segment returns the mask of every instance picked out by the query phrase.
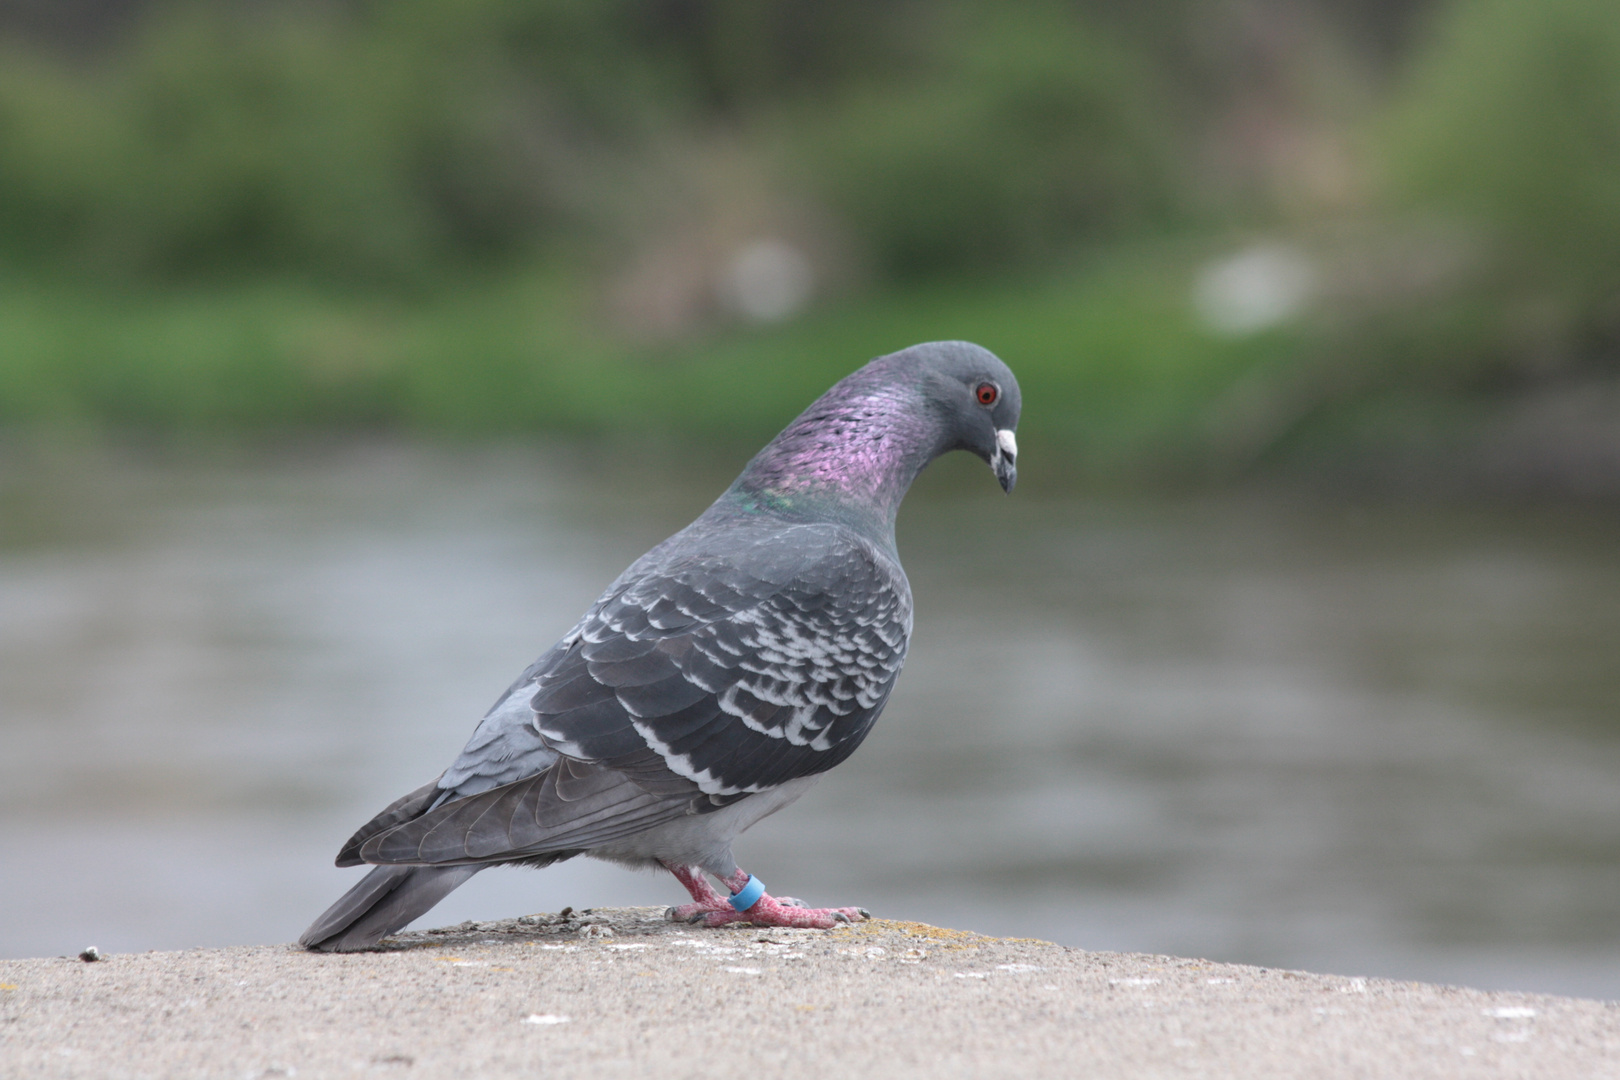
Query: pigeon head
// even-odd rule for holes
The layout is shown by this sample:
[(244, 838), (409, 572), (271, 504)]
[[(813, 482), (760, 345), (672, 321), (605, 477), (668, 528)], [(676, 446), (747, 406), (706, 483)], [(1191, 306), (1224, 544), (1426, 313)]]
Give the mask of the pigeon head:
[(1015, 378), (1006, 365), (989, 351), (966, 342), (943, 342), (919, 345), (882, 359), (896, 361), (902, 379), (914, 373), (930, 409), (938, 416), (949, 445), (937, 445), (929, 459), (952, 449), (975, 453), (991, 467), (1004, 491), (1010, 494), (1016, 481), (1016, 430), (1021, 408), (1021, 394)]
[(1016, 428), (1022, 403), (1018, 383), (1009, 368), (991, 352), (967, 342), (936, 342), (919, 345), (875, 359), (839, 382), (802, 413), (751, 461), (726, 496), (749, 507), (795, 516), (832, 516), (858, 524), (873, 522), (891, 535), (898, 506), (918, 473), (936, 457), (953, 450), (971, 451), (989, 464), (1004, 490), (1010, 492), (1016, 480)]

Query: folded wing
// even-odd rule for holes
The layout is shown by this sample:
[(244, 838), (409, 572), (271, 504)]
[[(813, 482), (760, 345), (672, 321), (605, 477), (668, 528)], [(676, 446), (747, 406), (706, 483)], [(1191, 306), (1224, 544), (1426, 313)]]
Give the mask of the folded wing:
[(512, 860), (590, 849), (833, 767), (855, 750), (882, 710), (902, 665), (911, 626), (910, 591), (896, 562), (850, 531), (828, 525), (778, 527), (766, 534), (731, 528), (725, 535), (747, 549), (683, 555), (673, 543), (662, 544), (619, 579), (563, 641), (527, 671), (480, 725), (462, 756), (433, 787), (406, 796), (358, 833), (343, 852), (352, 861), (438, 865)]

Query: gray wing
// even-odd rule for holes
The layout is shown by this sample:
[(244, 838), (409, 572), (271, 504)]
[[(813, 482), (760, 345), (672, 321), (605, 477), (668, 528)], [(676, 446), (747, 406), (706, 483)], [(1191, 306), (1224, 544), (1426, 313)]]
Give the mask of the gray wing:
[(700, 533), (683, 553), (680, 534), (644, 557), (612, 586), (571, 633), (526, 671), (486, 717), (461, 755), (434, 788), (412, 793), (354, 836), (343, 852), (352, 862), (435, 863), (502, 861), (595, 847), (832, 767), (854, 751), (880, 714), (903, 663), (911, 622), (910, 588), (893, 560), (847, 530), (819, 525), (780, 527), (768, 531), (728, 528), (725, 550), (704, 551)]
[(565, 654), (538, 679), (531, 703), (543, 741), (568, 757), (594, 762), (651, 781), (662, 775), (686, 779), (710, 796), (725, 798), (755, 792), (832, 768), (855, 750), (883, 709), (903, 662), (911, 625), (910, 591), (895, 562), (850, 532), (831, 526), (799, 526), (758, 543), (748, 559), (698, 556), (622, 584), (592, 610)]

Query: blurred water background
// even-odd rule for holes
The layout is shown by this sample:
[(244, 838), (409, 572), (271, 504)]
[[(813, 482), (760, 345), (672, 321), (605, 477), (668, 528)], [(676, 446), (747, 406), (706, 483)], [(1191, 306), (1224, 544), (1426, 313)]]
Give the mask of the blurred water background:
[[(766, 881), (821, 903), (863, 903), (879, 913), (1102, 949), (1162, 951), (1291, 967), (1620, 996), (1620, 738), (1612, 719), (1620, 688), (1620, 515), (1573, 510), (1345, 503), (1262, 493), (1095, 499), (1040, 488), (1003, 497), (980, 462), (962, 459), (925, 476), (902, 518), (901, 543), (918, 600), (918, 631), (901, 690), (863, 750), (791, 809), (745, 835), (738, 857)], [(594, 460), (571, 449), (360, 446), (234, 461), (58, 459), (4, 490), (10, 523), (0, 544), (0, 866), (0, 955), (291, 940), (358, 872), (330, 866), (337, 845), (374, 811), (443, 768), (508, 679), (565, 630), (621, 565), (694, 515), (728, 479), (716, 468)], [(679, 900), (674, 880), (577, 860), (545, 871), (489, 870), (426, 917), (428, 925), (592, 905)]]
[[(1007, 358), (1024, 385), (1022, 488), (1007, 501), (972, 462), (941, 462), (904, 513), (901, 542), (919, 599), (918, 635), (904, 682), (877, 735), (802, 803), (747, 836), (743, 852), (765, 880), (809, 899), (1081, 945), (1620, 997), (1620, 183), (1620, 16), (1611, 0), (938, 0), (474, 0), (12, 0), (0, 4), (0, 956), (287, 940), (347, 881), (329, 859), (354, 824), (443, 766), (489, 701), (631, 558), (705, 506), (750, 452), (828, 384), (871, 356), (926, 339), (968, 337)], [(544, 873), (485, 873), (430, 919), (670, 899), (670, 883), (577, 861)]]

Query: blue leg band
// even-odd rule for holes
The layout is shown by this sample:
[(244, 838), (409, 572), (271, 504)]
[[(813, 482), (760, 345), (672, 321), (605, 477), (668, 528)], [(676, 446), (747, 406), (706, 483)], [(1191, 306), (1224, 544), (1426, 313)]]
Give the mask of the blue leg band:
[(756, 904), (766, 891), (766, 886), (757, 877), (750, 875), (747, 884), (739, 891), (730, 896), (729, 902), (734, 909), (741, 914)]

